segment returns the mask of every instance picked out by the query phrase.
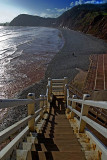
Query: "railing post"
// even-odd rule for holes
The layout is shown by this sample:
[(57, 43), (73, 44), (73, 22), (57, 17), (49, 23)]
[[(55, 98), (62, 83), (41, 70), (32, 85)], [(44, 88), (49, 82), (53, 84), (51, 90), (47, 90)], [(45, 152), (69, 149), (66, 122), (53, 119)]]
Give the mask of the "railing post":
[[(76, 102), (72, 101), (72, 109), (76, 109)], [(75, 114), (72, 110), (71, 113), (71, 119), (74, 119)], [(77, 98), (77, 96), (75, 95), (73, 95), (72, 98), (73, 99)]]
[(83, 101), (81, 111), (80, 123), (79, 130), (80, 133), (83, 133), (86, 125), (86, 122), (82, 120), (82, 116), (87, 116), (88, 114), (89, 106), (85, 105), (84, 104), (84, 99), (85, 101), (88, 96), (89, 98), (89, 94), (84, 94), (83, 97)]
[(64, 83), (67, 84), (68, 84), (68, 78), (66, 77), (64, 77)]
[(65, 93), (65, 85), (68, 84), (68, 78), (66, 77), (64, 77), (63, 89)]
[(47, 101), (47, 97), (48, 96), (44, 95), (44, 99), (45, 99), (44, 101), (45, 110), (43, 111), (47, 112)]
[(41, 98), (40, 103), (40, 108), (42, 108), (42, 111), (40, 113), (41, 118), (43, 118), (43, 112), (44, 100), (44, 95), (40, 95), (40, 100)]
[[(35, 103), (31, 103), (33, 104), (28, 104), (28, 115), (34, 115), (35, 113)], [(32, 118), (28, 123), (29, 130), (32, 132), (35, 130), (35, 118)], [(35, 94), (33, 93), (29, 93), (28, 95), (28, 99), (36, 100), (35, 99)]]
[(50, 83), (50, 96), (52, 93), (52, 79), (50, 78), (48, 78), (48, 80)]
[(47, 86), (47, 91), (48, 89), (47, 97), (47, 101), (50, 102), (50, 90), (49, 92), (50, 88), (48, 84)]
[(64, 101), (67, 102), (67, 90), (68, 86), (69, 85), (65, 84), (64, 91)]
[(67, 107), (70, 106), (71, 106), (71, 101), (69, 99), (69, 89), (67, 87), (67, 103), (66, 114), (68, 114), (71, 110)]
[(71, 102), (69, 100), (69, 85), (67, 88), (67, 106), (70, 106)]

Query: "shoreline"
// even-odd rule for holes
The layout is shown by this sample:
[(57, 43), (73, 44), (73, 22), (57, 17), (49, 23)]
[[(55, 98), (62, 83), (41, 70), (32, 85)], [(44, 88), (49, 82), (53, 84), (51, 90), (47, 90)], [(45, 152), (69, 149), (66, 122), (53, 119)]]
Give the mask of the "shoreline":
[[(46, 93), (46, 89), (48, 77), (53, 78), (59, 78), (68, 77), (70, 83), (72, 79), (73, 80), (78, 73), (77, 69), (75, 68), (83, 69), (81, 70), (87, 71), (88, 70), (89, 62), (89, 58), (90, 54), (97, 54), (106, 53), (107, 47), (107, 43), (106, 43), (103, 41), (92, 36), (91, 37), (83, 33), (78, 32), (67, 29), (60, 29), (64, 39), (64, 45), (61, 50), (57, 53), (55, 55), (51, 61), (49, 63), (47, 68), (43, 79), (39, 82), (32, 85), (26, 88), (20, 93), (18, 93), (17, 98), (22, 98), (20, 99), (27, 98), (27, 93), (35, 93), (36, 98), (38, 98), (40, 94), (44, 94)], [(15, 109), (11, 108), (8, 112), (8, 115), (5, 120), (1, 123), (5, 125), (1, 127), (3, 129), (14, 123), (20, 119), (24, 118), (26, 116), (27, 112), (27, 107), (23, 106), (19, 106), (21, 107), (15, 107)], [(22, 115), (17, 118), (16, 114), (17, 115)]]
[[(29, 86), (39, 81), (44, 77), (48, 64), (58, 51), (62, 48), (64, 43), (62, 37), (61, 32), (57, 29), (52, 28), (36, 27), (31, 28), (29, 27), (25, 28), (27, 27), (19, 28), (21, 27), (16, 27), (12, 29), (10, 27), (7, 29), (8, 35), (11, 31), (12, 33), (11, 38), (7, 37), (5, 40), (0, 42), (1, 45), (3, 45), (1, 52), (1, 65), (0, 63), (1, 70), (1, 74), (0, 85), (1, 83), (0, 90), (0, 98), (2, 99), (14, 97), (15, 94), (18, 93)], [(8, 43), (10, 43), (9, 44), (8, 48), (4, 45)], [(6, 29), (4, 27), (3, 31), (5, 32)], [(3, 35), (4, 37), (7, 35)], [(10, 48), (13, 47), (12, 49)]]

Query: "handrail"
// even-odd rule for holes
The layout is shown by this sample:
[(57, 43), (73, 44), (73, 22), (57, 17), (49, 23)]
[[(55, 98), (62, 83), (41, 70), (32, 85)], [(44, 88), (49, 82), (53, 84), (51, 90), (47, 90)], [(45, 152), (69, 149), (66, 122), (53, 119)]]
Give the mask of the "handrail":
[[(31, 132), (35, 131), (35, 123), (36, 125), (41, 118), (42, 120), (43, 114), (46, 112), (44, 111), (49, 111), (50, 106), (49, 102), (50, 103), (52, 99), (52, 81), (56, 83), (57, 81), (57, 80), (49, 78), (48, 80), (48, 84), (46, 92), (46, 95), (40, 95), (40, 98), (36, 99), (35, 98), (35, 94), (33, 93), (29, 93), (28, 95), (28, 99), (0, 99), (0, 109), (8, 108), (13, 107), (17, 107), (23, 105), (28, 105), (28, 116), (19, 121), (7, 128), (0, 132), (0, 143), (1, 143), (8, 139), (8, 137), (15, 135), (16, 137), (4, 148), (0, 152), (0, 159), (3, 159), (8, 158), (15, 148), (18, 146), (19, 142), (23, 141), (23, 137), (27, 136), (28, 133)], [(35, 113), (35, 104), (36, 102), (40, 102), (40, 109), (38, 109)], [(67, 79), (65, 76), (64, 79), (60, 79), (59, 82), (63, 82), (64, 87), (67, 81)], [(16, 136), (17, 132), (19, 134)], [(26, 129), (23, 129), (24, 128)]]
[[(76, 130), (77, 136), (80, 133), (84, 133), (84, 132), (88, 134), (90, 132), (91, 134), (91, 131), (88, 132), (86, 128), (86, 124), (87, 124), (93, 128), (95, 130), (102, 135), (103, 138), (107, 139), (107, 128), (106, 128), (90, 118), (89, 119), (88, 113), (90, 105), (91, 106), (94, 108), (99, 107), (97, 108), (106, 109), (107, 111), (107, 102), (102, 101), (98, 101), (86, 100), (87, 96), (90, 96), (85, 94), (84, 96), (83, 94), (83, 98), (82, 100), (80, 99), (76, 99), (76, 96), (74, 95), (71, 97), (73, 98), (67, 97), (67, 108), (66, 113), (68, 113), (69, 114), (71, 119), (74, 119), (75, 115), (77, 117), (79, 117), (77, 124), (78, 132), (78, 134)], [(92, 133), (93, 136), (91, 136), (92, 138), (90, 141), (90, 143), (93, 143), (94, 142), (97, 147), (95, 148), (98, 149), (101, 151), (101, 159), (104, 160), (106, 159), (107, 155), (107, 150), (106, 146), (104, 149), (103, 145), (104, 146), (101, 141), (101, 139), (100, 141), (98, 136), (96, 139), (96, 135), (95, 135)], [(77, 111), (76, 108), (78, 103), (81, 104), (81, 112)]]
[(70, 106), (68, 106), (69, 109), (74, 112), (77, 116), (81, 117), (81, 113), (75, 109), (74, 109)]
[(17, 122), (11, 126), (0, 132), (0, 144), (2, 142), (7, 138), (18, 130), (22, 127), (30, 120), (38, 115), (43, 109), (41, 107), (40, 109), (36, 111), (34, 115), (30, 115), (21, 120)]
[(106, 138), (107, 138), (107, 129), (94, 121), (89, 118), (85, 116), (82, 116), (82, 120), (83, 120), (93, 128), (96, 130), (102, 135)]
[(69, 87), (73, 89), (74, 90), (69, 89), (70, 92), (75, 92), (75, 94), (76, 94), (78, 98), (82, 98), (83, 93), (71, 84), (69, 84)]
[[(23, 141), (23, 137), (27, 136), (28, 133), (33, 131), (35, 130), (35, 126), (42, 117), (42, 116), (47, 109), (48, 104), (47, 103), (47, 99), (48, 99), (46, 95), (40, 95), (40, 98), (36, 99), (35, 98), (35, 94), (31, 93), (29, 94), (28, 95), (28, 99), (11, 99), (7, 100), (7, 99), (0, 100), (0, 104), (1, 108), (6, 108), (16, 106), (24, 105), (28, 105), (28, 116), (17, 122), (4, 130), (0, 132), (0, 142), (2, 145), (2, 141), (3, 142), (11, 136), (13, 136), (14, 133), (16, 137), (12, 140), (9, 144), (0, 151), (0, 158), (1, 160), (9, 157), (9, 156), (13, 151), (19, 143), (19, 142)], [(35, 113), (35, 102), (38, 102), (36, 101), (40, 102), (40, 109), (38, 109)], [(16, 136), (16, 135), (18, 131), (18, 135)], [(22, 128), (25, 128), (23, 131)], [(19, 130), (21, 129), (22, 131)], [(28, 127), (27, 125), (28, 123)]]
[(68, 100), (82, 104), (83, 100), (79, 99), (73, 99), (69, 97)]
[(39, 98), (34, 100), (30, 99), (0, 99), (0, 109), (2, 109), (12, 107), (17, 107), (18, 106), (31, 104), (36, 102), (39, 101), (48, 100), (46, 98), (42, 99)]
[(86, 100), (76, 99), (68, 98), (68, 100), (70, 100), (74, 102), (76, 102), (82, 104), (82, 102), (85, 106), (86, 105), (94, 107), (97, 107), (103, 109), (107, 109), (107, 102), (105, 101), (98, 101)]
[(3, 160), (8, 158), (9, 156), (10, 154), (11, 156), (11, 152), (12, 153), (15, 148), (16, 150), (16, 148), (21, 141), (22, 141), (25, 136), (27, 136), (28, 132), (29, 134), (29, 130), (28, 125), (24, 130), (15, 137), (5, 148), (4, 147), (0, 153), (0, 160)]
[(95, 107), (97, 107), (103, 109), (107, 109), (107, 102), (105, 101), (95, 101), (89, 100), (85, 100), (84, 103), (85, 105), (89, 105)]
[[(5, 108), (23, 105), (28, 105), (28, 116), (17, 122), (11, 126), (1, 132), (0, 133), (0, 143), (7, 139), (9, 136), (15, 133), (20, 129), (21, 129), (22, 131), (0, 152), (0, 159), (8, 158), (9, 156), (19, 143), (20, 142), (23, 140), (23, 137), (26, 137), (29, 132), (33, 132), (35, 129), (34, 125), (37, 124), (40, 119), (42, 119), (43, 115), (45, 111), (49, 111), (50, 105), (52, 94), (52, 83), (57, 83), (62, 81), (63, 82), (64, 90), (64, 101), (67, 105), (69, 112), (71, 112), (71, 119), (73, 119), (75, 115), (75, 114), (80, 117), (79, 126), (79, 132), (84, 132), (86, 124), (87, 123), (88, 124), (101, 134), (103, 137), (107, 138), (107, 129), (89, 118), (88, 116), (88, 112), (89, 106), (96, 107), (103, 109), (107, 109), (107, 102), (102, 101), (98, 101), (86, 100), (85, 96), (84, 94), (83, 99), (76, 99), (76, 95), (71, 98), (69, 96), (69, 90), (67, 84), (67, 77), (64, 77), (64, 79), (56, 80), (58, 79), (48, 79), (48, 84), (46, 92), (46, 95), (40, 95), (40, 98), (36, 99), (35, 98), (35, 94), (31, 93), (32, 94), (28, 94), (28, 99), (12, 99), (6, 100), (8, 99), (2, 100), (0, 100), (0, 108)], [(35, 102), (38, 102), (36, 101), (40, 102), (40, 109), (38, 109), (35, 113)], [(77, 103), (81, 104), (81, 112), (77, 111), (76, 108)], [(26, 125), (28, 122), (28, 126)], [(22, 126), (24, 129), (22, 130)]]
[[(71, 107), (70, 105), (69, 105), (66, 107), (70, 109), (72, 113), (70, 114), (75, 113), (76, 115), (80, 117), (80, 126), (79, 131), (82, 132), (84, 131), (86, 123), (87, 123), (96, 130), (102, 135), (106, 138), (107, 138), (107, 129), (101, 125), (99, 124), (87, 117), (88, 113), (89, 106), (96, 107), (103, 109), (107, 109), (107, 102), (105, 101), (106, 102), (102, 101), (99, 101), (85, 100), (85, 98), (82, 99), (84, 100), (71, 98), (68, 97), (68, 101), (71, 101), (72, 103)], [(76, 103), (80, 103), (82, 105), (81, 112), (78, 112), (76, 109)], [(72, 118), (74, 118), (74, 114), (73, 114)]]

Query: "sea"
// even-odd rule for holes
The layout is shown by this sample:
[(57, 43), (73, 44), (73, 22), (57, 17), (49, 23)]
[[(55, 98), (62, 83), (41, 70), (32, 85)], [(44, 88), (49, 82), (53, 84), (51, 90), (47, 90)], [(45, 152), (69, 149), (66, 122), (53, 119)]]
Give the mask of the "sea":
[(62, 48), (64, 44), (64, 40), (62, 35), (60, 31), (59, 30), (54, 28), (38, 27), (9, 27), (11, 26), (3, 27), (1, 25), (0, 30), (0, 99), (4, 99), (8, 98), (13, 97), (23, 90), (25, 88), (33, 84), (34, 83), (39, 82), (44, 76), (47, 67), (49, 63), (56, 53)]
[[(64, 41), (63, 37), (61, 33), (58, 29), (53, 28), (39, 27), (9, 27), (11, 26), (4, 27), (0, 26), (0, 99), (5, 99), (12, 98), (16, 97), (17, 94), (27, 87), (37, 82), (44, 78), (45, 72), (49, 63), (52, 59), (59, 51), (63, 46), (64, 45)], [(7, 108), (3, 109), (0, 109), (0, 121), (2, 120), (4, 116), (7, 112)]]

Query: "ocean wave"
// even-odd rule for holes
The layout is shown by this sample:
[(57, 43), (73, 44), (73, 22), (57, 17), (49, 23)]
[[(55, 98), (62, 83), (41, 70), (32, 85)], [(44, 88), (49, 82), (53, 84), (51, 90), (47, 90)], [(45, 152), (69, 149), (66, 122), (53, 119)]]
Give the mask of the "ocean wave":
[[(5, 27), (1, 29), (0, 30), (0, 35), (5, 34), (6, 32), (7, 36), (2, 37), (4, 38), (0, 43), (0, 74), (1, 72), (0, 84), (2, 84), (1, 89), (0, 98), (3, 94), (4, 96), (5, 97), (12, 96), (17, 92), (26, 87), (27, 87), (36, 81), (39, 81), (41, 76), (43, 76), (46, 69), (47, 65), (56, 53), (61, 49), (63, 42), (63, 38), (59, 36), (60, 32), (56, 29), (41, 27)], [(2, 38), (1, 36), (0, 39)]]

